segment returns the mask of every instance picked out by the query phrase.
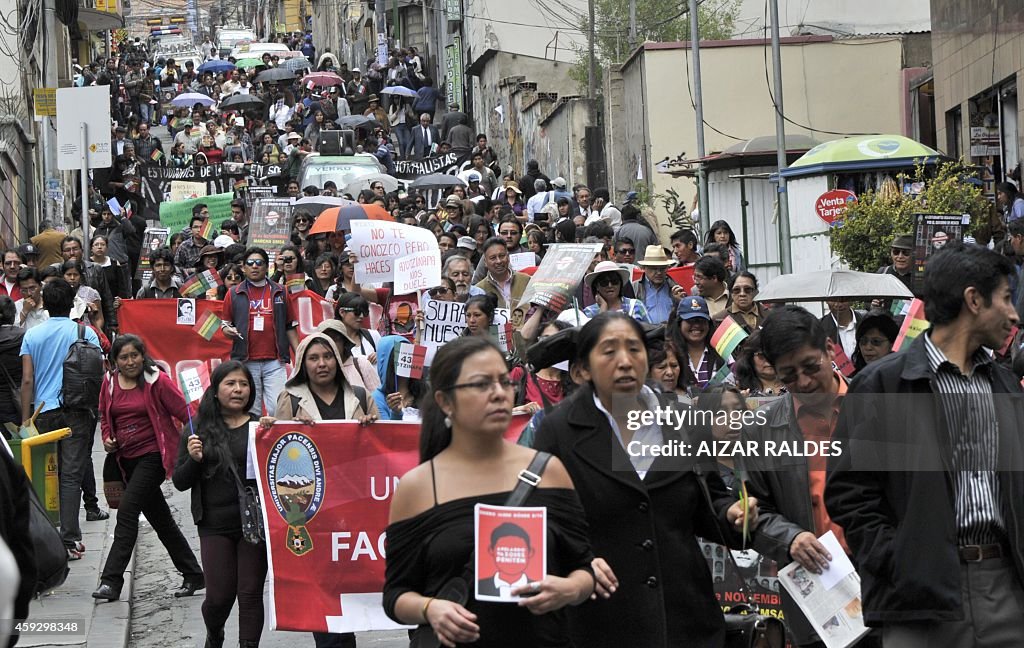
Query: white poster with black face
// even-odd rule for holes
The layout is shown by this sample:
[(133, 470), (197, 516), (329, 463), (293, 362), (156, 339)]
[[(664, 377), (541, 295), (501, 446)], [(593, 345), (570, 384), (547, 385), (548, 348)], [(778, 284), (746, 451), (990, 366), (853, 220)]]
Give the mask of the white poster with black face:
[(179, 298), (177, 301), (177, 311), (176, 324), (180, 325), (195, 326), (195, 300), (188, 298)]
[(169, 239), (169, 229), (148, 227), (145, 231), (143, 238), (143, 244), (137, 269), (135, 278), (144, 285), (151, 281), (152, 277), (152, 269), (150, 260), (150, 256), (157, 250), (166, 246)]

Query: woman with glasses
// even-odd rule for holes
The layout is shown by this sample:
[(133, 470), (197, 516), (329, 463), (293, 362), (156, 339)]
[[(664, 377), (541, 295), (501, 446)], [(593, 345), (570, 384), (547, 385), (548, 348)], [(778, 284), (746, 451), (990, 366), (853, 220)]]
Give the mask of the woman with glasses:
[(736, 385), (747, 395), (752, 397), (777, 396), (786, 393), (785, 384), (779, 379), (773, 366), (767, 361), (761, 348), (761, 335), (759, 329), (745, 339), (740, 346), (734, 353), (734, 362), (732, 370)]
[[(756, 524), (756, 501), (747, 512), (729, 494), (716, 471), (700, 477), (692, 466), (640, 451), (667, 441), (681, 442), (687, 432), (674, 425), (630, 424), (631, 413), (664, 407), (646, 384), (648, 362), (644, 331), (639, 323), (621, 312), (605, 312), (586, 323), (575, 338), (574, 369), (585, 383), (567, 400), (545, 417), (536, 436), (535, 447), (561, 458), (578, 490), (585, 511), (588, 534), (597, 557), (592, 564), (597, 581), (596, 594), (592, 601), (568, 611), (572, 645), (594, 648), (632, 646), (656, 648), (724, 645), (725, 625), (707, 564), (697, 542), (697, 537), (724, 537), (739, 548), (744, 515), (749, 513), (752, 529)], [(708, 506), (701, 481), (705, 480), (714, 505)]]
[(702, 390), (708, 385), (725, 363), (711, 344), (710, 340), (712, 335), (711, 322), (707, 304), (703, 297), (689, 296), (681, 299), (670, 317), (666, 326), (668, 338), (671, 342), (682, 370), (682, 386), (693, 392)]
[(223, 300), (228, 290), (244, 281), (245, 277), (241, 267), (235, 263), (228, 263), (221, 268), (220, 273), (223, 284), (217, 287), (217, 300)]
[(474, 553), (474, 507), (477, 503), (502, 505), (521, 471), (530, 465), (536, 454), (533, 450), (503, 441), (512, 415), (513, 389), (501, 352), (492, 342), (478, 338), (461, 338), (440, 348), (429, 371), (434, 391), (424, 399), (420, 457), (422, 463), (401, 478), (403, 485), (392, 501), (388, 538), (384, 608), (389, 617), (403, 624), (420, 626), (419, 633), (434, 633), (444, 646), (467, 645), (486, 647), (516, 645), (544, 648), (570, 645), (565, 616), (558, 610), (584, 602), (594, 589), (591, 558), (578, 497), (561, 462), (552, 458), (543, 470), (539, 484), (527, 497), (524, 506), (547, 509), (547, 561), (544, 580), (519, 584), (493, 580), (489, 583), (502, 594), (525, 597), (517, 604), (476, 601), (472, 582), (463, 584), (470, 593), (459, 602), (442, 593), (445, 585), (462, 576)]
[(586, 307), (583, 312), (588, 317), (595, 317), (598, 313), (620, 311), (640, 322), (649, 323), (648, 311), (641, 300), (622, 296), (623, 286), (629, 281), (630, 273), (612, 261), (602, 261), (595, 266), (593, 271), (585, 276), (584, 281), (595, 296), (595, 303)]
[(892, 317), (885, 313), (867, 315), (857, 327), (856, 336), (856, 348), (851, 359), (856, 370), (859, 371), (867, 365), (884, 357), (892, 352), (892, 348), (900, 329)]
[(758, 282), (756, 276), (747, 271), (740, 271), (732, 276), (727, 283), (727, 287), (730, 297), (728, 305), (714, 317), (713, 328), (717, 328), (726, 317), (730, 317), (734, 321), (748, 334), (759, 329), (766, 315), (765, 311), (762, 306), (754, 301), (758, 291)]
[(304, 210), (297, 210), (294, 215), (293, 220), (293, 229), (291, 235), (291, 241), (294, 245), (301, 247), (305, 245), (309, 237), (309, 232), (314, 220), (313, 216), (308, 212)]
[(376, 348), (376, 363), (380, 386), (372, 392), (381, 420), (386, 421), (390, 420), (420, 422), (420, 398), (426, 394), (426, 381), (399, 376), (396, 369), (400, 345), (409, 342), (404, 336), (391, 335), (380, 338)]
[(338, 296), (335, 307), (335, 316), (344, 326), (346, 336), (353, 345), (353, 355), (366, 357), (371, 363), (376, 363), (376, 353), (382, 337), (376, 330), (363, 328), (363, 320), (369, 316), (369, 303), (357, 292), (346, 292)]
[(320, 255), (314, 263), (312, 283), (312, 290), (321, 296), (325, 296), (330, 288), (336, 286), (337, 262), (333, 256), (325, 253)]

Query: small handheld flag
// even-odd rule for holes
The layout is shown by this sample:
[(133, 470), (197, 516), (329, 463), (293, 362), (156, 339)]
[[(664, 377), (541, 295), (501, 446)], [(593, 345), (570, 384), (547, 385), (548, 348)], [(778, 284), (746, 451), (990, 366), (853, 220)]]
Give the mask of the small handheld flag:
[(207, 218), (203, 223), (203, 228), (201, 234), (203, 238), (209, 241), (214, 237), (216, 230), (212, 219)]
[(107, 201), (107, 205), (112, 213), (116, 216), (122, 212), (122, 208), (117, 199), (116, 198), (112, 198)]
[(719, 355), (724, 359), (730, 358), (736, 349), (748, 335), (738, 323), (731, 316), (726, 316), (722, 323), (716, 330), (711, 339), (711, 343)]
[(220, 327), (223, 321), (212, 311), (207, 311), (199, 320), (192, 329), (209, 342)]
[(293, 293), (302, 292), (305, 288), (305, 275), (300, 273), (298, 274), (287, 275), (285, 284), (289, 293)]
[(210, 379), (209, 368), (205, 362), (198, 366), (182, 370), (179, 374), (179, 382), (187, 404), (200, 400), (203, 394), (210, 385)]
[(902, 325), (892, 348), (894, 353), (902, 349), (903, 343), (911, 341), (929, 328), (929, 322), (925, 319), (924, 308), (924, 302), (916, 297), (910, 304)]
[(155, 162), (160, 160), (165, 156), (159, 149), (154, 149), (150, 156), (150, 159)]

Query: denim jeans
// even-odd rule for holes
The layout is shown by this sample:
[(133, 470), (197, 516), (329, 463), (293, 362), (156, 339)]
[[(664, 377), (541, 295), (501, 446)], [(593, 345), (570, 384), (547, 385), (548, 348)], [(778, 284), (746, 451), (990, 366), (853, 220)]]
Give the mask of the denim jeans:
[(138, 102), (138, 114), (140, 123), (149, 123), (151, 116), (151, 104), (148, 103), (148, 100), (144, 100), (140, 99)]
[(399, 159), (408, 159), (411, 153), (413, 144), (413, 140), (409, 124), (396, 124), (393, 129), (398, 141), (398, 155)]
[(202, 568), (172, 516), (161, 489), (166, 476), (160, 453), (154, 452), (139, 457), (118, 460), (123, 471), (126, 485), (117, 514), (114, 537), (101, 577), (101, 582), (110, 585), (119, 591), (123, 585), (125, 571), (138, 537), (140, 513), (144, 515), (167, 550), (175, 567), (184, 577), (197, 580), (203, 576)]
[(58, 442), (59, 502), (60, 532), (65, 545), (70, 548), (82, 539), (79, 518), (80, 502), (80, 494), (85, 490), (86, 482), (91, 483), (92, 491), (91, 496), (95, 498), (95, 479), (88, 477), (93, 475), (93, 470), (91, 453), (94, 440), (96, 423), (93, 413), (87, 410), (72, 410), (60, 408), (40, 414), (36, 424), (40, 432), (51, 431), (65, 427), (71, 428), (71, 436)]
[(267, 416), (275, 416), (276, 410), (277, 398), (284, 389), (287, 376), (285, 366), (278, 360), (251, 360), (244, 363), (253, 375), (255, 396), (252, 413), (257, 416), (261, 416), (261, 411), (265, 410)]

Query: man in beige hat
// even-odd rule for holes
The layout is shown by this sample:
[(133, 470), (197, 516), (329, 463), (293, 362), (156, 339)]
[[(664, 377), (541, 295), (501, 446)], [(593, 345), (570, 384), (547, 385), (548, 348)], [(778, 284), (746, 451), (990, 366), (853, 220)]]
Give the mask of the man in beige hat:
[(644, 271), (644, 277), (633, 283), (634, 296), (646, 307), (649, 321), (654, 324), (666, 322), (673, 311), (678, 300), (685, 296), (685, 289), (667, 276), (667, 269), (674, 264), (672, 259), (668, 257), (664, 248), (660, 244), (646, 246), (644, 257), (636, 262)]

